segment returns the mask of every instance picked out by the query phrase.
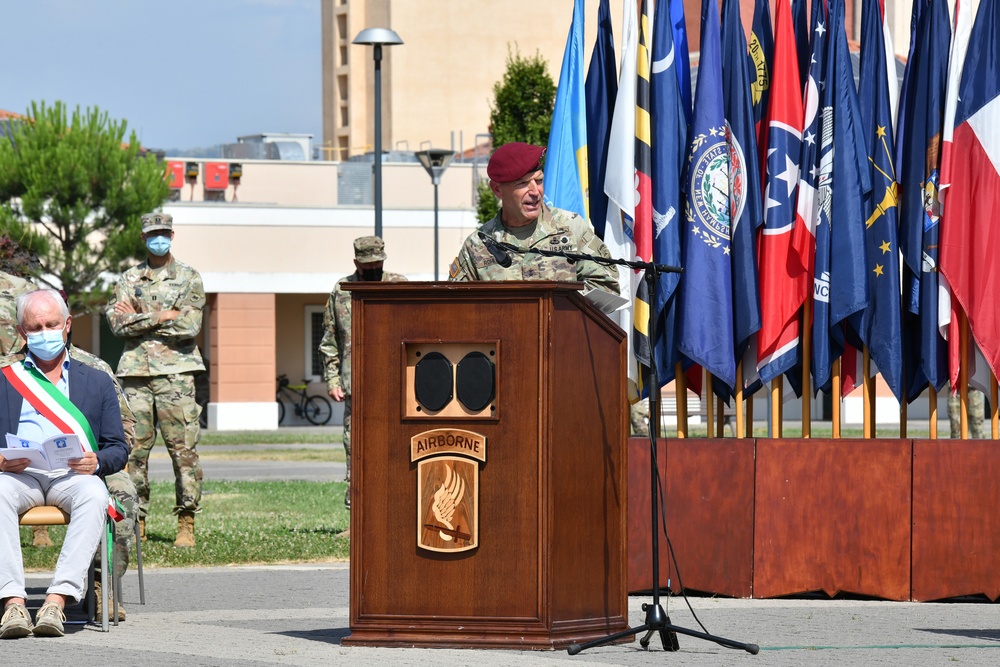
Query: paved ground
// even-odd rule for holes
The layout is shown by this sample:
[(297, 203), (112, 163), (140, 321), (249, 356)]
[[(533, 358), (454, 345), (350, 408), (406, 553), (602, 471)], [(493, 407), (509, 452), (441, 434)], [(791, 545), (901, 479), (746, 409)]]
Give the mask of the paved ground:
[[(342, 462), (290, 461), (251, 461), (217, 460), (203, 458), (201, 462), (205, 480), (256, 481), (280, 479), (290, 481), (343, 481), (346, 473), (346, 464)], [(149, 472), (151, 479), (159, 481), (174, 481), (174, 475), (171, 462), (165, 450), (154, 450), (154, 455), (150, 457)]]
[[(691, 599), (698, 616), (712, 633), (735, 640), (760, 644), (761, 654), (754, 656), (681, 635), (679, 653), (664, 653), (657, 639), (646, 653), (636, 643), (592, 649), (571, 657), (564, 651), (467, 650), (361, 648), (340, 646), (341, 639), (348, 635), (348, 567), (345, 563), (315, 566), (160, 569), (146, 571), (147, 605), (138, 606), (137, 577), (130, 570), (123, 589), (130, 619), (105, 635), (95, 626), (72, 626), (64, 639), (30, 638), (0, 643), (2, 664), (73, 664), (165, 666), (308, 665), (474, 665), (732, 665), (790, 666), (810, 665), (997, 665), (1000, 661), (1000, 608), (994, 605), (971, 603), (929, 604), (860, 601)], [(671, 599), (667, 611), (675, 625), (697, 629), (697, 624), (681, 600)], [(50, 575), (29, 575), (30, 608), (37, 608)], [(630, 617), (635, 624), (645, 618), (639, 607), (649, 596), (630, 598)]]
[[(347, 563), (319, 565), (146, 570), (147, 605), (140, 607), (136, 572), (128, 572), (123, 589), (129, 620), (105, 635), (96, 626), (72, 626), (62, 639), (31, 638), (0, 643), (0, 664), (76, 664), (164, 666), (309, 665), (370, 665), (384, 662), (396, 665), (661, 665), (769, 665), (787, 667), (806, 665), (892, 666), (937, 665), (1000, 665), (1000, 606), (973, 602), (929, 604), (839, 600), (739, 600), (694, 597), (690, 602), (710, 633), (762, 647), (759, 655), (723, 648), (702, 639), (679, 635), (680, 652), (666, 654), (655, 638), (648, 653), (636, 642), (592, 649), (571, 657), (564, 651), (401, 649), (346, 647), (339, 642), (350, 633), (348, 613), (349, 571)], [(219, 479), (343, 479), (343, 464), (224, 461), (205, 461), (206, 475)], [(674, 624), (699, 631), (698, 623), (679, 598), (664, 605)], [(29, 607), (37, 610), (51, 574), (29, 574)], [(650, 596), (630, 597), (630, 620), (638, 625), (645, 619), (641, 606)], [(154, 478), (173, 479), (168, 459), (153, 460)]]

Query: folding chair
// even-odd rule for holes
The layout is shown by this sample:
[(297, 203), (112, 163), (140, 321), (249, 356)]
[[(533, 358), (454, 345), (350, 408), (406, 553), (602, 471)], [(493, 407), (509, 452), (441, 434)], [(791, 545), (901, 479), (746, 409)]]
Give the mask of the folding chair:
[[(20, 516), (19, 524), (23, 526), (43, 526), (68, 525), (70, 521), (70, 515), (56, 506), (41, 505), (30, 509)], [(109, 533), (113, 528), (110, 517), (106, 517), (105, 530), (102, 531), (99, 548), (105, 556), (101, 558), (101, 569), (100, 576), (102, 595), (102, 602), (101, 627), (104, 632), (109, 632), (109, 602), (109, 589), (107, 585), (109, 561), (111, 563), (111, 555), (108, 548)], [(96, 620), (94, 613), (96, 596), (95, 587), (95, 568), (91, 567), (88, 576), (87, 594), (88, 620)], [(118, 626), (118, 605), (120, 598), (120, 580), (114, 588), (114, 625)]]

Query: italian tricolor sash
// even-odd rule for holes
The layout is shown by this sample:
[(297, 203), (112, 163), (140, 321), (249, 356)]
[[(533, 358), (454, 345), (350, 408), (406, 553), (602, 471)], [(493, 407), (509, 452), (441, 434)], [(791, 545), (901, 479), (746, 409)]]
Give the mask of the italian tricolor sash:
[(73, 433), (94, 452), (98, 451), (96, 439), (85, 416), (56, 386), (33, 366), (27, 366), (23, 362), (9, 365), (1, 369), (4, 375), (17, 392), (58, 429), (63, 433)]

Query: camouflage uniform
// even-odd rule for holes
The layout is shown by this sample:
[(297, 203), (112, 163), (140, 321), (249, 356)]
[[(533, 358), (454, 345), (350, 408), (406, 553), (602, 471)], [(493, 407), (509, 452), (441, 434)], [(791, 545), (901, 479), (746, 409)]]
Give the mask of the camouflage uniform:
[(17, 321), (16, 316), (16, 300), (19, 295), (37, 290), (32, 283), (10, 274), (0, 271), (0, 357), (15, 353), (23, 347), (25, 341), (16, 330)]
[[(123, 510), (124, 518), (114, 523), (114, 556), (113, 561), (116, 569), (123, 575), (126, 571), (131, 550), (139, 504), (139, 499), (136, 487), (126, 469), (103, 478), (110, 493), (117, 499)], [(111, 367), (100, 358), (73, 345), (69, 345), (70, 357), (108, 374), (113, 380), (118, 397), (126, 441), (131, 449), (134, 445), (136, 420), (129, 406), (122, 388)]]
[[(194, 374), (205, 369), (195, 338), (201, 330), (205, 295), (201, 278), (196, 270), (172, 258), (165, 266), (155, 269), (144, 262), (126, 271), (117, 282), (106, 313), (113, 334), (125, 338), (125, 346), (117, 368), (127, 399), (137, 419), (135, 441), (129, 460), (129, 470), (140, 497), (140, 518), (146, 519), (149, 505), (148, 457), (154, 443), (157, 422), (174, 465), (175, 476), (176, 514), (200, 512), (202, 472), (196, 448), (200, 433), (200, 407), (195, 400)], [(163, 310), (177, 310), (181, 313), (176, 319), (159, 323), (156, 316)], [(130, 314), (117, 313), (114, 306), (120, 301), (129, 301), (137, 312)]]
[[(320, 352), (325, 355), (324, 378), (330, 391), (339, 387), (345, 393), (344, 403), (343, 440), (346, 457), (346, 478), (348, 489), (345, 495), (345, 506), (350, 507), (351, 451), (351, 345), (352, 327), (351, 308), (352, 298), (350, 292), (341, 287), (345, 283), (362, 281), (359, 271), (354, 273), (338, 280), (328, 298), (324, 315), (324, 335), (319, 347)], [(355, 242), (355, 250), (356, 260), (363, 263), (368, 258), (365, 253), (376, 252), (374, 256), (383, 258), (381, 241), (368, 243), (368, 239), (374, 239), (378, 237), (362, 237)], [(399, 282), (408, 280), (404, 275), (382, 271), (382, 282)]]
[(480, 281), (535, 280), (580, 281), (585, 283), (586, 291), (597, 289), (619, 294), (618, 271), (615, 266), (603, 266), (591, 261), (582, 261), (572, 264), (562, 257), (549, 257), (532, 253), (525, 254), (511, 253), (512, 265), (506, 268), (500, 266), (477, 234), (482, 232), (496, 239), (522, 249), (539, 248), (548, 250), (586, 254), (610, 258), (610, 253), (585, 219), (571, 212), (543, 206), (542, 213), (535, 222), (524, 227), (509, 229), (503, 225), (500, 213), (467, 238), (450, 269), (450, 281)]
[(648, 401), (645, 399), (635, 403), (630, 406), (631, 435), (635, 436), (649, 436), (649, 426), (646, 419), (648, 410)]
[[(985, 398), (983, 392), (970, 387), (968, 391), (968, 416), (969, 438), (978, 439), (986, 437), (985, 421)], [(948, 401), (948, 409), (952, 438), (961, 438), (961, 406), (960, 397), (956, 394), (949, 394)]]

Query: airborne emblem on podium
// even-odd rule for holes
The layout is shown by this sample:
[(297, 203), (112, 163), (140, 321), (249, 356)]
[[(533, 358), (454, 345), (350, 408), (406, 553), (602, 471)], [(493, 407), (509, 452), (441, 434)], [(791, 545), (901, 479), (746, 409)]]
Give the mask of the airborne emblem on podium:
[(478, 545), (479, 466), (486, 461), (486, 437), (470, 431), (446, 428), (423, 432), (411, 437), (411, 462), (417, 462), (417, 517), (416, 534), (418, 547), (437, 552), (459, 552), (475, 549)]

